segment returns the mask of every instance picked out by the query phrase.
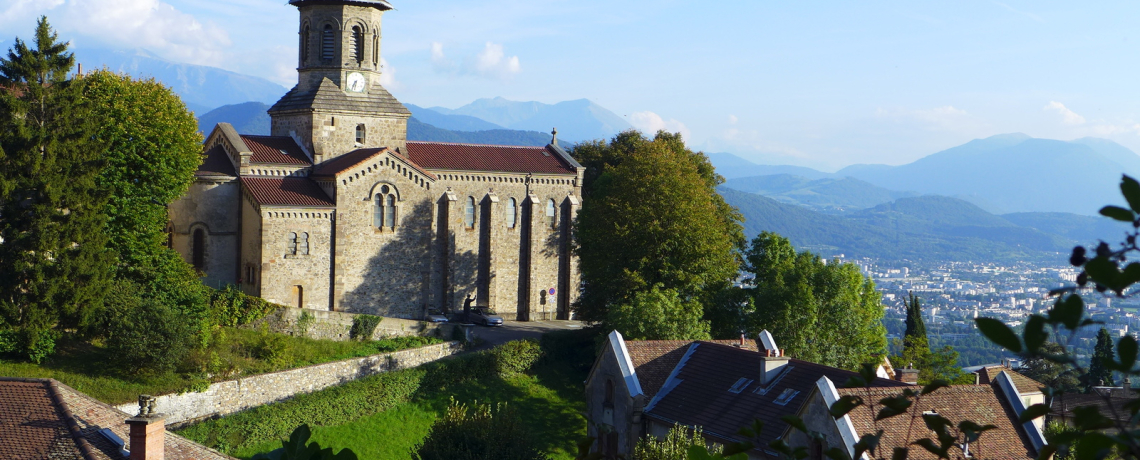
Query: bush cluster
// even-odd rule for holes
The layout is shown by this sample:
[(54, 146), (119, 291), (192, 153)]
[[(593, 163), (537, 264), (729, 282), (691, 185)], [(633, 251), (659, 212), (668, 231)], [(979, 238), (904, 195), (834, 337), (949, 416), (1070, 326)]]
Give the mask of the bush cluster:
[(508, 342), (492, 350), (491, 353), (494, 358), (496, 371), (500, 376), (507, 377), (528, 372), (531, 368), (543, 355), (538, 341), (531, 339)]
[(434, 424), (413, 457), (417, 460), (470, 460), (485, 459), (508, 460), (543, 460), (548, 458), (527, 426), (523, 424), (516, 411), (501, 403), (494, 406), (476, 403), (469, 407), (452, 399), (444, 416)]
[(212, 323), (217, 326), (234, 327), (252, 323), (263, 318), (278, 308), (284, 308), (283, 306), (266, 301), (259, 297), (250, 296), (241, 291), (235, 285), (230, 285), (225, 288), (214, 292), (210, 301), (210, 318)]
[(216, 449), (230, 451), (288, 437), (298, 425), (323, 426), (339, 425), (386, 410), (408, 401), (418, 393), (438, 390), (473, 380), (496, 376), (500, 368), (499, 363), (512, 363), (509, 368), (516, 370), (529, 368), (538, 358), (537, 343), (528, 341), (522, 345), (512, 342), (489, 351), (479, 352), (430, 363), (414, 368), (374, 375), (315, 393), (303, 394), (284, 402), (262, 406), (243, 412), (185, 428), (179, 434)]
[(354, 317), (350, 332), (350, 338), (357, 340), (370, 340), (376, 328), (380, 323), (382, 318), (378, 316), (360, 314)]

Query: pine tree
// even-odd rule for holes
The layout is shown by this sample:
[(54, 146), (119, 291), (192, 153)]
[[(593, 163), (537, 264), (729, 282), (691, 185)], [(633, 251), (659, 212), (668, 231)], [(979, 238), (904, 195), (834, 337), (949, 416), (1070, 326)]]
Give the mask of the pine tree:
[(102, 146), (92, 141), (96, 120), (81, 94), (81, 86), (67, 77), (75, 60), (66, 43), (59, 43), (46, 18), (41, 17), (37, 26), (34, 50), (18, 39), (6, 58), (0, 58), (0, 217), (0, 329), (14, 329), (21, 335), (23, 349), (34, 362), (51, 353), (55, 330), (71, 329), (84, 322), (86, 314), (99, 305), (113, 260), (106, 248), (105, 216), (103, 210), (107, 195), (96, 179), (100, 171)]
[(1104, 365), (1114, 360), (1114, 352), (1112, 338), (1107, 329), (1101, 328), (1097, 336), (1097, 340), (1087, 373), (1081, 377), (1081, 381), (1084, 386), (1086, 392), (1090, 392), (1094, 386), (1111, 386), (1115, 385), (1112, 371)]

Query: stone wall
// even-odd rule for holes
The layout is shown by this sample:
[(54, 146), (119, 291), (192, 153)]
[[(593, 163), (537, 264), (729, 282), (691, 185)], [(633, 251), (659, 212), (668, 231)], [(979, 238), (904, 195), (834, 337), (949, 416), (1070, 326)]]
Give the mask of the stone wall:
[[(307, 312), (311, 317), (303, 332), (305, 337), (323, 340), (345, 341), (351, 339), (350, 332), (354, 319), (359, 314), (331, 311), (319, 311), (295, 309), (279, 309), (250, 326), (257, 329), (263, 322), (271, 331), (294, 335), (301, 335), (300, 316)], [(382, 317), (370, 339), (375, 340), (391, 337), (422, 335), (447, 339), (452, 337), (454, 324), (446, 323), (430, 323), (421, 321), (387, 317)]]
[(203, 283), (212, 287), (219, 288), (236, 281), (238, 260), (238, 213), (240, 185), (236, 178), (219, 177), (197, 178), (190, 186), (187, 193), (168, 206), (172, 247), (181, 254), (188, 263), (193, 263), (192, 255), (193, 235), (196, 230), (203, 230), (205, 234), (205, 266), (200, 268), (204, 274)]
[[(175, 427), (212, 417), (220, 416), (287, 399), (297, 394), (308, 393), (380, 373), (413, 367), (453, 355), (462, 350), (457, 341), (396, 352), (317, 365), (212, 384), (204, 392), (162, 395), (157, 398), (156, 412), (165, 414), (167, 423)], [(138, 409), (137, 403), (130, 403), (117, 406), (121, 410), (128, 413), (136, 413)]]
[[(331, 306), (329, 292), (330, 268), (333, 255), (332, 238), (332, 220), (335, 214), (332, 209), (307, 209), (303, 208), (289, 209), (277, 207), (268, 208), (262, 207), (261, 212), (262, 224), (260, 238), (262, 253), (259, 260), (253, 262), (261, 265), (261, 283), (260, 296), (271, 302), (296, 307), (318, 310), (329, 310)], [(296, 234), (298, 248), (296, 253), (291, 253), (288, 242)], [(303, 247), (307, 241), (307, 255)]]

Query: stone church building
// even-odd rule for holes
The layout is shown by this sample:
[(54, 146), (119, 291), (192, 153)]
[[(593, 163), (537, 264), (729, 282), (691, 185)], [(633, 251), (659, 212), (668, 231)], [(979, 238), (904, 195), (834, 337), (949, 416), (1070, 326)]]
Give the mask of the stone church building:
[(169, 207), (171, 245), (204, 274), (203, 282), (215, 288), (234, 283), (247, 293), (290, 306), (420, 319), (430, 310), (455, 311), (468, 295), (510, 320), (567, 319), (580, 284), (577, 263), (569, 249), (570, 223), (579, 209), (584, 168), (558, 146), (556, 137), (544, 148), (407, 141), (408, 110), (380, 85), (381, 15), (393, 7), (384, 0), (290, 0), (300, 10), (298, 83), (268, 111), (272, 119), (270, 136), (243, 135), (224, 122), (217, 125), (204, 141), (204, 160), (188, 193)]

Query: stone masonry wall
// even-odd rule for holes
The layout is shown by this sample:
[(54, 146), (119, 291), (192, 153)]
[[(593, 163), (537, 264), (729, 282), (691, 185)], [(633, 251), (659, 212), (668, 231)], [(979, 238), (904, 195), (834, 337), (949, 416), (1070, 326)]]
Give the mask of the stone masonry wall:
[[(458, 341), (430, 346), (312, 366), (216, 383), (209, 386), (207, 390), (199, 393), (171, 394), (158, 396), (155, 411), (164, 414), (169, 425), (177, 426), (211, 417), (220, 416), (287, 399), (297, 394), (312, 392), (375, 374), (413, 367), (453, 355), (462, 350)], [(117, 407), (128, 414), (137, 412), (137, 403), (129, 403)]]
[(203, 284), (217, 288), (235, 282), (237, 277), (238, 225), (238, 211), (240, 186), (236, 179), (196, 179), (185, 194), (167, 207), (172, 231), (171, 240), (173, 248), (179, 252), (188, 263), (192, 263), (192, 244), (194, 231), (200, 229), (206, 232), (205, 262)]
[[(331, 209), (320, 209), (261, 207), (262, 224), (261, 239), (262, 244), (261, 265), (261, 297), (278, 304), (317, 310), (329, 310), (329, 286), (332, 251), (331, 242), (331, 221), (333, 214)], [(296, 254), (289, 253), (289, 238), (295, 233), (298, 239), (298, 249)], [(304, 234), (308, 235), (308, 254), (302, 254)], [(303, 305), (298, 305), (298, 290), (300, 294)]]
[[(323, 340), (345, 341), (351, 339), (350, 333), (354, 319), (359, 314), (331, 311), (318, 311), (295, 309), (280, 309), (255, 323), (250, 327), (257, 328), (264, 322), (271, 331), (294, 335), (301, 335), (300, 317), (304, 313), (308, 313), (311, 319), (303, 332), (305, 337)], [(370, 338), (376, 340), (391, 337), (421, 335), (448, 338), (452, 337), (452, 330), (456, 325), (448, 323), (436, 323), (388, 317), (383, 317)]]

